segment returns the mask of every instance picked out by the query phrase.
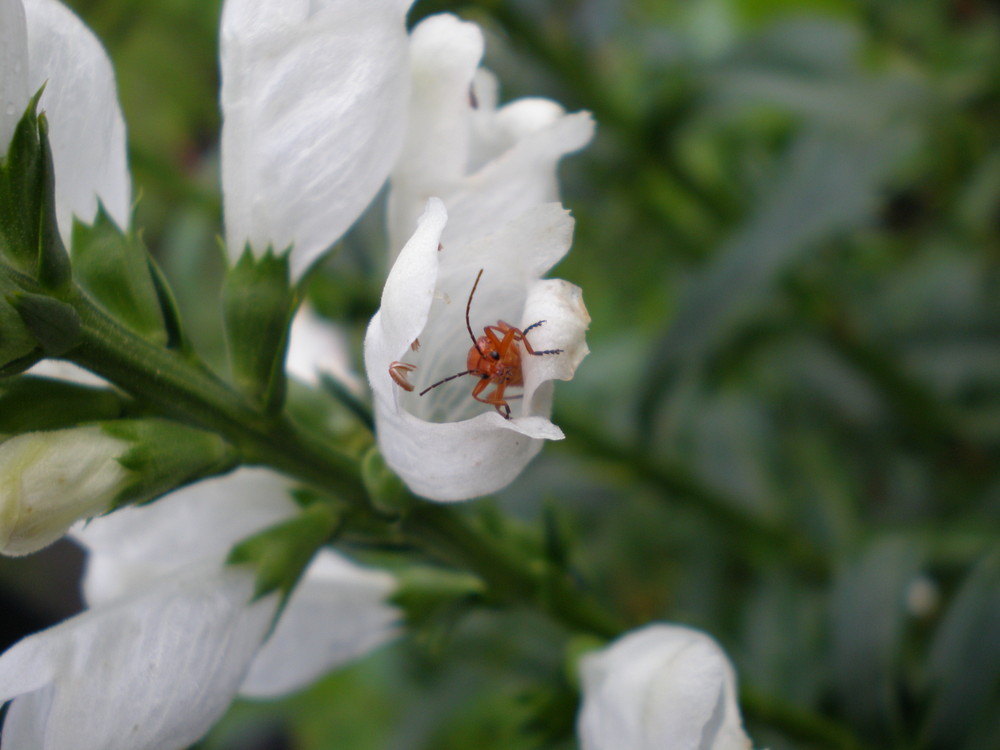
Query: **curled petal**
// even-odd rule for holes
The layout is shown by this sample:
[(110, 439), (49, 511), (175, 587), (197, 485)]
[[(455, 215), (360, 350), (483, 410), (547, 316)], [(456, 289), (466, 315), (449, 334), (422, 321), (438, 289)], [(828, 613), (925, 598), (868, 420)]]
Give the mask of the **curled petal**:
[(108, 607), (91, 610), (19, 642), (0, 657), (0, 702), (14, 698), (3, 727), (3, 748), (72, 749), (79, 750), (175, 750), (197, 741), (226, 710), (273, 618), (278, 599), (273, 595), (250, 604), (254, 586), (253, 571), (212, 566), (189, 570), (183, 575), (168, 577)]
[(57, 0), (25, 0), (28, 55), (27, 85), (30, 96), (44, 84), (46, 89), (39, 104), (50, 122), (49, 135), (56, 177), (56, 206), (57, 220), (64, 243), (69, 244), (73, 214), (88, 223), (94, 221), (99, 199), (111, 217), (122, 228), (128, 227), (131, 207), (131, 189), (126, 157), (125, 126), (117, 96), (113, 68), (102, 45), (77, 16)]
[(583, 699), (577, 726), (582, 750), (659, 750), (666, 747), (682, 750), (750, 750), (751, 742), (744, 732), (735, 694), (735, 673), (725, 654), (712, 638), (696, 630), (680, 626), (655, 624), (628, 633), (601, 651), (584, 657), (581, 664)]
[(322, 550), (313, 561), (289, 599), (274, 631), (258, 653), (240, 690), (243, 696), (262, 698), (276, 697), (300, 689), (331, 670), (378, 647), (396, 635), (400, 613), (385, 602), (395, 587), (395, 578), (384, 572), (363, 568), (328, 550)]
[[(461, 500), (493, 492), (507, 485), (540, 450), (543, 439), (562, 439), (563, 433), (547, 419), (552, 396), (545, 383), (551, 378), (569, 378), (587, 348), (582, 339), (588, 321), (576, 288), (564, 283), (537, 279), (568, 250), (573, 221), (557, 203), (537, 207), (492, 235), (463, 247), (438, 249), (446, 217), (441, 201), (431, 200), (414, 234), (401, 252), (387, 280), (380, 309), (370, 324), (365, 343), (366, 368), (375, 397), (375, 411), (380, 447), (387, 462), (417, 494), (439, 501)], [(560, 358), (561, 364), (526, 362), (523, 400), (513, 403), (518, 416), (508, 421), (493, 410), (473, 416), (484, 408), (470, 397), (473, 377), (428, 392), (426, 396), (407, 392), (394, 383), (389, 369), (404, 360), (417, 365), (410, 377), (419, 377), (424, 386), (463, 370), (470, 343), (464, 317), (469, 290), (478, 268), (485, 269), (474, 303), (475, 328), (501, 320), (523, 321), (526, 314), (545, 313), (545, 324), (529, 334), (530, 342), (545, 342), (547, 348), (567, 350), (565, 354), (532, 357), (522, 352), (522, 359)], [(421, 347), (415, 353), (410, 343), (419, 336)], [(533, 307), (526, 312), (525, 303), (531, 298)], [(542, 337), (545, 326), (552, 331)]]
[(222, 167), (227, 247), (236, 258), (248, 242), (257, 253), (292, 246), (291, 269), (295, 279), (352, 224), (386, 179), (403, 140), (409, 84), (405, 18), (409, 0), (372, 0), (360, 4), (351, 0), (227, 0), (223, 12), (221, 34), (222, 106)]

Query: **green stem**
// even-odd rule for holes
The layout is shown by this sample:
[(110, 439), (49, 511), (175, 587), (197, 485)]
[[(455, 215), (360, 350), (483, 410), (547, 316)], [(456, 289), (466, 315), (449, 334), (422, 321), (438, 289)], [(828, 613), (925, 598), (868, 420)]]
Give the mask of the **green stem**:
[(366, 505), (356, 458), (312, 436), (283, 416), (273, 416), (263, 412), (201, 365), (174, 351), (161, 348), (123, 327), (94, 304), (80, 290), (73, 290), (66, 299), (76, 310), (82, 322), (81, 342), (65, 357), (107, 379), (138, 398), (153, 405), (166, 416), (222, 435), (238, 449), (247, 464), (265, 464), (357, 505)]
[(441, 505), (417, 500), (402, 522), (403, 530), (419, 545), (450, 563), (474, 572), (488, 584), (491, 595), (501, 603), (527, 602), (534, 605), (571, 629), (607, 638), (614, 637), (625, 630), (625, 625), (618, 621), (572, 585), (562, 573), (534, 559), (517, 556), (474, 527), (451, 509)]

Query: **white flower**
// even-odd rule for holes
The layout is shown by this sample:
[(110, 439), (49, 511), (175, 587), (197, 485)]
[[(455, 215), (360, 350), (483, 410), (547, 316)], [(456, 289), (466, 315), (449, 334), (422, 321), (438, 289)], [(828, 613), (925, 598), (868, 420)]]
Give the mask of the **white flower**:
[(601, 651), (585, 656), (581, 664), (583, 699), (577, 725), (582, 750), (663, 750), (750, 750), (751, 742), (744, 732), (735, 693), (735, 673), (726, 655), (712, 638), (696, 630), (676, 625), (654, 624), (628, 633)]
[(478, 67), (484, 51), (483, 32), (475, 25), (445, 13), (427, 18), (412, 31), (410, 49), (412, 88), (405, 145), (392, 173), (389, 206), (391, 249), (398, 252), (415, 228), (415, 222), (430, 197), (439, 197), (448, 208), (449, 220), (441, 241), (448, 248), (490, 234), (537, 205), (560, 200), (556, 168), (561, 157), (585, 146), (593, 136), (594, 123), (588, 112), (567, 114), (558, 103), (542, 98), (523, 98), (497, 108), (497, 83), (491, 73)]
[(412, 0), (284, 0), (227, 0), (222, 13), (221, 54), (223, 127), (222, 134), (222, 169), (227, 245), (232, 257), (239, 257), (247, 242), (258, 255), (271, 247), (280, 252), (292, 245), (291, 268), (295, 280), (346, 230), (375, 195), (387, 177), (403, 142), (409, 84), (405, 16)]
[[(387, 462), (417, 494), (438, 501), (463, 500), (496, 491), (512, 481), (539, 450), (544, 439), (562, 439), (562, 432), (550, 422), (553, 379), (570, 380), (587, 350), (584, 336), (589, 320), (579, 288), (562, 281), (540, 279), (569, 251), (574, 221), (558, 203), (557, 163), (563, 155), (584, 146), (592, 136), (593, 124), (588, 112), (568, 115), (554, 102), (538, 99), (519, 100), (497, 110), (495, 82), (478, 65), (484, 48), (479, 28), (447, 14), (427, 18), (413, 32), (410, 45), (413, 88), (406, 144), (392, 175), (389, 208), (393, 248), (412, 232), (417, 213), (427, 205), (414, 233), (396, 259), (383, 291), (381, 307), (369, 326), (365, 343), (366, 368), (374, 396), (379, 445)], [(515, 418), (509, 420), (471, 397), (478, 375), (457, 379), (420, 396), (418, 391), (467, 369), (466, 358), (474, 343), (466, 329), (465, 308), (480, 268), (484, 271), (471, 304), (470, 324), (475, 337), (500, 320), (522, 330), (544, 320), (526, 336), (535, 351), (563, 350), (559, 354), (532, 356), (519, 344), (524, 385), (503, 394)], [(389, 372), (403, 361), (413, 393), (400, 388)], [(489, 398), (495, 385), (479, 394)]]
[(289, 600), (273, 632), (269, 634), (278, 603), (277, 593), (253, 601), (255, 570), (223, 565), (232, 543), (292, 515), (295, 506), (284, 496), (285, 481), (264, 470), (244, 470), (228, 478), (212, 480), (174, 494), (146, 507), (124, 509), (75, 531), (76, 538), (89, 550), (84, 592), (90, 610), (20, 642), (0, 657), (0, 702), (14, 698), (4, 728), (3, 747), (29, 747), (44, 750), (180, 750), (200, 738), (223, 713), (238, 691), (250, 696), (273, 696), (303, 687), (318, 676), (393, 637), (398, 613), (384, 602), (396, 584), (389, 575), (360, 568), (328, 551), (320, 551)]
[(99, 199), (120, 228), (128, 225), (131, 206), (130, 179), (126, 162), (125, 127), (117, 97), (113, 70), (104, 49), (87, 27), (58, 0), (0, 0), (0, 103), (0, 148), (5, 150), (30, 98), (44, 85), (45, 89), (38, 107), (47, 114), (56, 181), (56, 217), (64, 243), (69, 244), (73, 215), (88, 223), (94, 219)]
[(130, 448), (130, 443), (105, 434), (100, 427), (95, 426), (22, 434), (0, 443), (0, 555), (24, 555), (38, 550), (61, 538), (75, 521), (105, 513), (125, 486), (130, 473), (116, 460)]

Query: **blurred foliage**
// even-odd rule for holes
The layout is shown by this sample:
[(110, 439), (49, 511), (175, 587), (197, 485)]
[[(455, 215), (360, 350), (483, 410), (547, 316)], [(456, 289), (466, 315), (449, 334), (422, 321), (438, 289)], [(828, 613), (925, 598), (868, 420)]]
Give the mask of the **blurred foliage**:
[[(556, 420), (567, 432), (496, 503), (469, 506), (474, 515), (500, 510), (534, 530), (548, 507), (581, 582), (632, 624), (664, 619), (704, 628), (722, 642), (737, 664), (748, 730), (759, 748), (1000, 748), (1000, 54), (1000, 3), (983, 0), (419, 0), (410, 20), (447, 9), (482, 24), (488, 33), (487, 65), (500, 75), (506, 98), (539, 94), (594, 113), (600, 127), (594, 145), (562, 166), (564, 199), (578, 220), (574, 249), (556, 273), (583, 286), (592, 317), (591, 354), (574, 382), (558, 387)], [(470, 612), (444, 614), (378, 655), (282, 702), (238, 705), (203, 747), (402, 750), (574, 748), (575, 678), (566, 664), (565, 634), (529, 612)], [(130, 139), (139, 226), (173, 282), (196, 346), (218, 360), (220, 283), (216, 34), (219, 0), (75, 0), (71, 3), (104, 40), (115, 63)], [(317, 307), (350, 327), (356, 344), (377, 303), (386, 261), (369, 253), (384, 242), (376, 211), (349, 236), (314, 281)]]

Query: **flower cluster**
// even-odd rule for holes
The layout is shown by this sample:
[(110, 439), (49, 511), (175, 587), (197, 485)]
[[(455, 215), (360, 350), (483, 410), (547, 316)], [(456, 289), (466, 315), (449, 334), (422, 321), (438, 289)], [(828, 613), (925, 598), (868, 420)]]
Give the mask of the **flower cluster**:
[[(285, 2), (277, 0), (225, 0), (221, 25), (222, 176), (226, 244), (235, 266), (256, 280), (275, 257), (294, 285), (354, 222), (387, 180), (391, 270), (363, 346), (379, 444), (386, 462), (416, 494), (438, 501), (462, 500), (501, 489), (560, 431), (550, 420), (553, 380), (569, 380), (588, 349), (584, 337), (589, 319), (577, 286), (543, 277), (569, 251), (574, 223), (559, 201), (556, 168), (561, 157), (588, 144), (594, 127), (588, 113), (569, 114), (550, 100), (524, 99), (499, 107), (496, 81), (480, 67), (484, 44), (481, 29), (449, 15), (431, 16), (408, 33), (404, 21), (412, 0)], [(291, 502), (288, 481), (266, 470), (246, 468), (172, 492), (183, 484), (231, 469), (240, 462), (223, 443), (207, 443), (199, 431), (150, 420), (112, 420), (0, 438), (0, 545), (7, 554), (30, 552), (60, 537), (76, 519), (94, 518), (69, 532), (88, 554), (83, 586), (87, 611), (24, 640), (0, 656), (0, 702), (11, 701), (2, 729), (3, 747), (127, 749), (186, 747), (203, 736), (236, 696), (269, 697), (288, 693), (394, 637), (402, 614), (388, 602), (398, 584), (391, 574), (359, 567), (324, 546), (337, 520)], [(38, 90), (51, 142), (56, 226), (65, 246), (72, 245), (75, 220), (89, 225), (106, 215), (123, 231), (129, 226), (131, 187), (125, 160), (125, 133), (110, 62), (93, 34), (57, 0), (0, 0), (0, 144), (13, 143), (23, 113)], [(720, 651), (702, 636), (677, 628), (633, 634), (583, 664), (584, 703), (578, 726), (584, 748), (653, 747), (697, 734), (719, 749), (747, 747), (735, 707), (732, 669)], [(511, 384), (523, 387), (509, 413), (476, 402), (461, 383), (427, 389), (463, 369), (469, 347), (486, 356), (472, 329), (516, 330), (510, 341), (526, 350)], [(306, 380), (332, 360), (315, 356), (317, 338), (331, 335), (304, 310), (293, 328), (287, 365)], [(244, 357), (250, 393), (267, 409), (279, 388), (253, 379), (270, 364), (256, 352)], [(252, 326), (253, 313), (239, 296), (231, 307), (233, 326)], [(277, 580), (268, 579), (274, 558), (293, 561)], [(278, 289), (272, 302), (278, 311), (293, 297)], [(55, 500), (55, 483), (71, 484), (75, 490)], [(166, 494), (154, 504), (119, 508)]]

